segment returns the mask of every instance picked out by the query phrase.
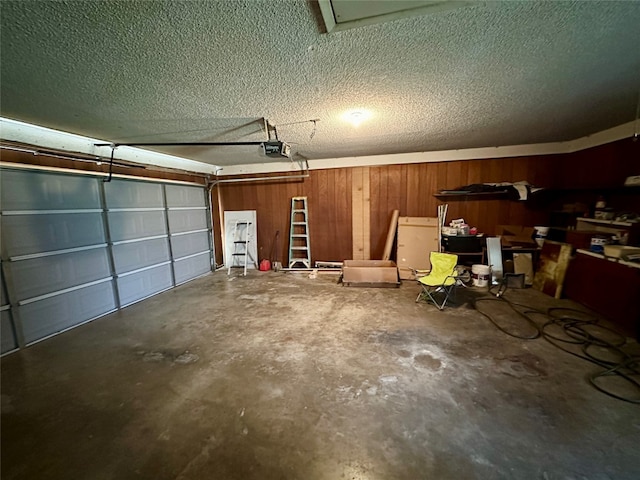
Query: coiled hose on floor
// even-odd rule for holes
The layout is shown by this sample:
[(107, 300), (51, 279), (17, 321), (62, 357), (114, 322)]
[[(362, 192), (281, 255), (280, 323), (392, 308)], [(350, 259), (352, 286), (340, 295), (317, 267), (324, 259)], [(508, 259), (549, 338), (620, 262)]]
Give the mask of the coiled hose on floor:
[[(640, 355), (627, 353), (623, 348), (627, 343), (626, 337), (611, 329), (599, 324), (599, 319), (585, 311), (564, 307), (553, 307), (543, 310), (512, 301), (505, 297), (506, 284), (502, 283), (496, 288), (490, 289), (491, 296), (475, 298), (473, 302), (474, 308), (505, 334), (523, 340), (533, 340), (541, 337), (556, 347), (572, 355), (595, 364), (604, 369), (592, 375), (588, 379), (595, 388), (613, 398), (640, 405)], [(499, 302), (507, 305), (521, 318), (525, 320), (527, 328), (532, 331), (528, 334), (517, 334), (500, 325), (494, 317), (485, 308), (491, 302)], [(606, 388), (603, 380), (613, 376), (631, 386), (631, 390), (637, 390), (638, 395), (633, 397), (623, 396)], [(535, 315), (545, 320), (541, 326), (533, 319)], [(579, 347), (582, 352), (578, 353), (570, 350), (571, 346)], [(596, 350), (602, 354), (596, 355)]]

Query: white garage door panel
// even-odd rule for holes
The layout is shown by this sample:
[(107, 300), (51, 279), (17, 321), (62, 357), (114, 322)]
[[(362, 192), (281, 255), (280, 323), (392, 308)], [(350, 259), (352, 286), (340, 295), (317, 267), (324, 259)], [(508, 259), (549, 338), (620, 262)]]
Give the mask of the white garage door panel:
[(101, 213), (83, 213), (81, 214), (67, 214), (2, 216), (2, 225), (3, 239), (9, 257), (28, 254), (53, 251), (84, 246), (100, 244), (105, 242), (103, 221)]
[(204, 274), (211, 270), (210, 257), (209, 251), (205, 253), (174, 262), (174, 272), (176, 284), (185, 282), (191, 279)]
[(160, 238), (137, 242), (121, 244), (113, 246), (113, 251), (116, 274), (124, 273), (145, 267), (165, 262), (170, 260), (170, 255), (167, 238)]
[(204, 188), (173, 185), (166, 185), (166, 198), (168, 207), (195, 207), (204, 206), (205, 204), (204, 194), (205, 192)]
[(177, 233), (205, 229), (207, 228), (207, 210), (203, 209), (196, 210), (178, 210), (168, 211), (169, 229), (171, 233)]
[(114, 242), (154, 236), (166, 234), (166, 225), (163, 211), (147, 211), (143, 212), (109, 212), (108, 216), (110, 229), (111, 238)]
[(19, 307), (20, 316), (26, 344), (32, 342), (104, 314), (116, 308), (111, 280), (102, 283), (64, 294), (59, 295)]
[(10, 315), (10, 311), (2, 311), (0, 314), (0, 353), (4, 353), (13, 350), (17, 347), (17, 343), (14, 334)]
[(145, 208), (162, 207), (163, 203), (162, 184), (156, 183), (121, 180), (114, 180), (105, 184), (105, 193), (107, 208), (111, 209), (118, 208)]
[(122, 306), (124, 306), (169, 288), (172, 286), (171, 266), (167, 264), (122, 277), (117, 279), (118, 290)]
[(3, 211), (78, 209), (96, 209), (101, 208), (100, 202), (99, 187), (97, 181), (93, 178), (38, 172), (3, 170), (1, 177), (1, 194), (0, 201)]
[(107, 247), (65, 254), (42, 257), (7, 263), (11, 272), (16, 296), (19, 301), (105, 278), (111, 276), (109, 261)]
[(178, 259), (190, 255), (208, 250), (209, 250), (209, 236), (208, 232), (198, 232), (189, 234), (174, 236), (171, 237), (171, 245), (174, 259)]

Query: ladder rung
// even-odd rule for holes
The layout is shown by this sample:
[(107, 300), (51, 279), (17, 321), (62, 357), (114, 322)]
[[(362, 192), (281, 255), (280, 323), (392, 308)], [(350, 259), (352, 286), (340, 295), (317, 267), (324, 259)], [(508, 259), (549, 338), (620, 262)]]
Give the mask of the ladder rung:
[(291, 250), (308, 250), (308, 247), (304, 246), (305, 247), (301, 246), (295, 246), (291, 247)]
[(308, 236), (308, 234), (293, 234), (290, 236), (297, 238), (307, 238)]
[(295, 209), (294, 208), (293, 213), (302, 213), (306, 214), (307, 212), (307, 210), (305, 209)]
[(246, 253), (234, 253), (231, 255), (236, 256), (246, 256)]
[(292, 225), (307, 225), (307, 222), (292, 222)]

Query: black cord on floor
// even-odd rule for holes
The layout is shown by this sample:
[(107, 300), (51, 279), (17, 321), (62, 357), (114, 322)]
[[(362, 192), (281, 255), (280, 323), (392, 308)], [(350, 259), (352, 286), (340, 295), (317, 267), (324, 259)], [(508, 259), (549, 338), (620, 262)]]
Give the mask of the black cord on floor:
[[(548, 310), (549, 321), (543, 325), (542, 330), (543, 337), (554, 346), (572, 355), (595, 364), (605, 369), (592, 375), (588, 379), (595, 388), (611, 397), (632, 403), (640, 404), (640, 398), (623, 397), (605, 388), (598, 380), (606, 377), (617, 376), (621, 380), (629, 384), (640, 392), (640, 356), (629, 354), (622, 349), (627, 343), (626, 338), (614, 330), (600, 325), (597, 318), (583, 319), (575, 317), (588, 315), (584, 311), (572, 309), (555, 307)], [(595, 347), (599, 347), (605, 351), (607, 357), (615, 357), (616, 361), (595, 356), (591, 351)], [(568, 338), (561, 338), (548, 332), (554, 326), (562, 329)], [(576, 353), (562, 346), (562, 343), (580, 346), (582, 354)], [(607, 340), (593, 333), (596, 329), (605, 332), (616, 340)], [(563, 311), (569, 314), (559, 314)]]
[[(640, 404), (640, 356), (629, 354), (622, 349), (627, 343), (626, 337), (613, 330), (599, 324), (599, 319), (581, 310), (564, 307), (553, 307), (543, 311), (530, 306), (514, 302), (504, 296), (507, 289), (505, 282), (488, 291), (494, 296), (476, 298), (473, 302), (474, 308), (504, 333), (512, 337), (524, 340), (533, 340), (541, 337), (556, 347), (572, 355), (595, 364), (606, 370), (591, 375), (588, 379), (595, 388), (611, 397), (631, 403)], [(530, 325), (535, 332), (530, 335), (519, 335), (511, 332), (499, 325), (492, 315), (477, 307), (488, 302), (500, 302), (507, 305)], [(607, 389), (598, 380), (615, 376), (639, 390), (638, 398), (623, 397)], [(615, 360), (601, 358), (592, 353), (595, 346), (606, 351), (606, 356)], [(539, 315), (548, 320), (540, 327), (530, 316)], [(607, 340), (595, 334), (594, 330), (604, 331), (615, 340)], [(581, 347), (582, 354), (576, 353), (563, 346), (563, 344)], [(564, 333), (564, 337), (554, 335), (551, 331), (558, 328)]]
[[(516, 308), (516, 305), (521, 306), (511, 302), (503, 296), (499, 297), (484, 297), (476, 298), (473, 303), (475, 309), (481, 314), (494, 324), (494, 326), (504, 333), (515, 338), (526, 340), (531, 340), (539, 338), (541, 336), (541, 332), (537, 324), (530, 318), (528, 314), (533, 313), (540, 313), (539, 311), (526, 307), (526, 310), (522, 311)], [(511, 332), (499, 325), (495, 319), (489, 314), (477, 307), (480, 302), (493, 302), (505, 303), (509, 305), (515, 313), (526, 320), (527, 323), (530, 324), (534, 332), (530, 335), (519, 335)]]

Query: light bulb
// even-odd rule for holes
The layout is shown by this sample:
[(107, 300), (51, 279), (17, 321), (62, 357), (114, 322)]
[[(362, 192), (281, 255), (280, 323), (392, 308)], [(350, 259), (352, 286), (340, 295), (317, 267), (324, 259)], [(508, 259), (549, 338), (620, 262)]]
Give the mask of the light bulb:
[(353, 109), (355, 110), (350, 110), (344, 113), (342, 117), (346, 122), (351, 123), (354, 127), (358, 127), (361, 124), (367, 120), (372, 116), (371, 112), (365, 109)]

